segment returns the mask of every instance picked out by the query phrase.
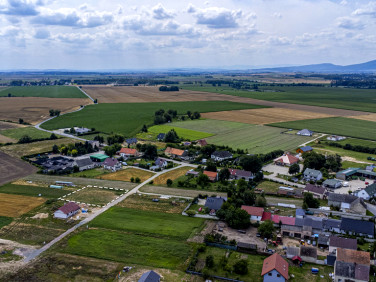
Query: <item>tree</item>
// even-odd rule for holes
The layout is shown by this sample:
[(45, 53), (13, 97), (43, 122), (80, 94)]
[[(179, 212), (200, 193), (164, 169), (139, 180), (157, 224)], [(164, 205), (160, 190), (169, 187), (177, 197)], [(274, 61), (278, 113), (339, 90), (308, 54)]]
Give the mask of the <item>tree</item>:
[(256, 173), (260, 171), (262, 167), (262, 161), (258, 156), (254, 155), (250, 156), (244, 156), (240, 158), (240, 166), (242, 166), (244, 170), (249, 171), (253, 172), (251, 173)]
[(144, 124), (141, 130), (141, 132), (148, 132), (147, 126)]
[(94, 137), (94, 140), (99, 142), (100, 143), (104, 143), (104, 137), (102, 136), (98, 135)]
[(25, 121), (21, 118), (19, 118), (19, 124), (23, 124), (24, 122)]
[(210, 158), (211, 154), (216, 150), (216, 146), (212, 144), (208, 144), (210, 145), (207, 145), (201, 148), (201, 152), (205, 157)]
[(205, 262), (207, 267), (210, 268), (214, 267), (214, 256), (212, 255), (208, 255), (206, 258)]
[(253, 191), (247, 190), (249, 191), (245, 191), (243, 197), (245, 205), (253, 206), (255, 203), (256, 199), (256, 195)]
[(75, 134), (76, 132), (73, 126), (72, 129), (71, 127), (69, 131), (71, 134)]
[(303, 161), (304, 167), (304, 169), (309, 168), (319, 170), (324, 166), (326, 161), (325, 156), (312, 151), (313, 152), (304, 153), (303, 155), (304, 163)]
[(273, 234), (274, 230), (274, 225), (272, 221), (271, 220), (267, 220), (263, 222), (262, 222), (258, 228), (258, 232), (265, 238), (271, 238)]
[(341, 155), (340, 157), (337, 153), (336, 155), (331, 155), (327, 156), (325, 163), (325, 168), (334, 172), (338, 172), (341, 167), (341, 161), (342, 163)]
[(52, 140), (58, 139), (58, 137), (53, 133), (51, 134), (49, 139)]
[(187, 113), (188, 117), (190, 118), (192, 114), (192, 112), (188, 110)]
[(155, 116), (154, 120), (154, 124), (156, 125), (163, 124), (165, 121), (162, 115), (157, 115), (159, 116)]
[(197, 178), (197, 184), (201, 186), (202, 187), (206, 187), (210, 181), (207, 175), (203, 174), (200, 174)]
[(59, 149), (57, 145), (55, 145), (57, 144), (53, 145), (52, 150), (53, 153), (55, 154), (59, 153)]
[(206, 166), (205, 170), (215, 172), (217, 172), (217, 168), (215, 163), (213, 161), (209, 160), (208, 160), (206, 164)]
[(165, 112), (165, 110), (164, 109), (160, 109), (155, 112), (155, 116), (160, 116), (164, 114)]
[(141, 181), (142, 180), (138, 177), (135, 178), (135, 183), (140, 183)]
[(318, 208), (320, 207), (320, 203), (318, 199), (314, 198), (312, 193), (306, 193), (304, 194), (303, 205), (305, 205), (309, 208)]
[(55, 115), (55, 111), (52, 109), (50, 109), (49, 112), (50, 116), (54, 116)]
[(201, 116), (199, 112), (195, 111), (193, 114), (193, 119), (200, 119)]
[(295, 175), (296, 174), (300, 172), (300, 166), (296, 163), (294, 164), (292, 164), (289, 168), (288, 173), (291, 174)]
[(157, 148), (155, 145), (147, 144), (143, 144), (141, 147), (141, 151), (144, 152), (144, 158), (147, 159), (151, 160), (155, 159), (158, 155)]
[(170, 131), (166, 133), (165, 137), (164, 142), (169, 143), (176, 143), (180, 142), (180, 138), (179, 137), (174, 129), (171, 129)]
[(170, 109), (169, 111), (168, 109), (168, 114), (169, 114), (174, 118), (176, 118), (177, 114), (177, 110), (174, 110)]
[(96, 104), (98, 103), (98, 100), (96, 99), (94, 99), (93, 103)]
[(78, 151), (75, 149), (74, 148), (71, 152), (71, 154), (74, 158), (75, 157), (78, 155)]
[(167, 113), (165, 113), (164, 112), (163, 117), (165, 123), (170, 122), (172, 121), (172, 117)]
[(117, 152), (121, 149), (121, 145), (119, 144), (114, 144), (110, 146), (106, 146), (104, 149), (105, 153), (110, 157), (114, 156), (116, 153)]
[(26, 135), (25, 135), (21, 137), (18, 142), (19, 143), (21, 144), (30, 143), (32, 142), (32, 138), (30, 136)]
[(266, 198), (260, 195), (258, 197), (257, 195), (256, 202), (257, 203), (255, 203), (257, 207), (266, 207), (267, 203)]
[(220, 170), (218, 174), (218, 177), (221, 182), (223, 182), (229, 179), (230, 175), (230, 172), (228, 168), (224, 168)]
[(166, 183), (168, 187), (171, 187), (173, 183), (174, 182), (170, 179), (167, 179)]
[(248, 264), (247, 260), (243, 259), (236, 262), (233, 267), (235, 273), (242, 275), (244, 275), (248, 273)]
[(8, 97), (12, 97), (12, 94), (10, 93), (8, 93)]

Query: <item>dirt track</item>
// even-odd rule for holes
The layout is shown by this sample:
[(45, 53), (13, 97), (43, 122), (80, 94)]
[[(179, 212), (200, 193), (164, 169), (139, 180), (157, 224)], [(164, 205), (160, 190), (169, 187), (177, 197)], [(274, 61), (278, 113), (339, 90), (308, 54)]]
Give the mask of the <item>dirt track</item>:
[(33, 166), (28, 163), (15, 158), (8, 155), (2, 152), (0, 152), (0, 185), (7, 183), (34, 173), (37, 171), (37, 168)]

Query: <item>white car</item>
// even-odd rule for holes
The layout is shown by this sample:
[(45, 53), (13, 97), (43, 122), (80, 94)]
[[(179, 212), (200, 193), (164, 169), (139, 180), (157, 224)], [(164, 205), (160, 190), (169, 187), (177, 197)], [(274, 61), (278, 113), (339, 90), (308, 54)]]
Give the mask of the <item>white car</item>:
[(349, 185), (349, 183), (347, 182), (343, 182), (343, 187), (348, 187)]

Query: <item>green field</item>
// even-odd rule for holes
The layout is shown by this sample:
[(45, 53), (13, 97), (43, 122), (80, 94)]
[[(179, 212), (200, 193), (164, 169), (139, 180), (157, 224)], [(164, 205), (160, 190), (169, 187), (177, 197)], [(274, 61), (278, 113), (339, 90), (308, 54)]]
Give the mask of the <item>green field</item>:
[(153, 133), (157, 136), (160, 133), (165, 133), (169, 132), (172, 128), (175, 130), (179, 137), (188, 140), (192, 141), (201, 139), (209, 137), (214, 135), (210, 133), (193, 130), (179, 127), (174, 127), (174, 123), (167, 125), (158, 125), (148, 128), (148, 133)]
[(16, 87), (11, 87), (4, 89), (0, 89), (0, 97), (7, 97), (9, 93), (13, 96), (20, 97), (34, 97), (57, 98), (87, 98), (87, 96), (82, 93), (77, 87), (69, 86), (14, 86)]
[[(374, 148), (376, 147), (376, 142), (374, 141), (359, 139), (351, 138), (347, 138), (347, 139), (339, 141), (337, 141), (335, 142), (342, 145), (349, 144), (355, 146), (363, 146), (367, 147)], [(331, 142), (333, 142), (325, 139), (327, 138), (323, 139), (325, 140), (324, 143)], [(321, 141), (322, 143), (324, 142), (322, 141)]]
[(197, 130), (214, 134), (212, 137), (206, 138), (207, 142), (217, 145), (226, 145), (236, 149), (247, 149), (249, 153), (266, 153), (277, 149), (286, 150), (295, 150), (299, 145), (312, 139), (313, 138), (287, 134), (281, 134), (284, 130), (271, 127), (247, 124), (242, 123), (207, 119), (208, 120), (202, 120), (182, 122), (174, 123), (173, 126)]
[[(159, 212), (152, 212), (126, 208), (113, 207), (105, 213), (97, 217), (91, 223), (89, 226), (128, 232), (133, 232), (150, 236), (161, 237), (159, 236), (185, 240), (194, 232), (201, 228), (204, 221), (203, 219), (185, 217), (178, 214), (170, 214)], [(140, 224), (143, 222), (148, 224)]]
[(66, 190), (43, 187), (33, 186), (21, 185), (7, 184), (0, 187), (0, 193), (11, 194), (19, 195), (30, 196), (38, 197), (39, 194), (41, 194), (43, 198), (58, 198), (68, 193)]
[(27, 135), (34, 139), (49, 138), (51, 135), (51, 133), (39, 130), (33, 127), (25, 127), (23, 128), (19, 128), (3, 130), (1, 132), (2, 135), (18, 140), (19, 139), (25, 135)]
[(376, 140), (376, 122), (340, 117), (332, 117), (330, 118), (325, 118), (285, 122), (270, 124), (268, 125), (272, 126), (285, 128), (298, 129), (302, 129), (306, 128), (315, 132), (318, 132), (345, 136), (363, 139)]
[(376, 112), (376, 90), (345, 88), (318, 87), (310, 86), (260, 86), (259, 89), (265, 92), (259, 92), (243, 90), (237, 90), (227, 86), (215, 87), (208, 85), (201, 86), (197, 85), (183, 85), (183, 84), (178, 87), (189, 90), (217, 93), (243, 97), (294, 104), (299, 104), (346, 109), (370, 112)]
[(5, 226), (10, 224), (13, 220), (14, 219), (10, 217), (0, 216), (0, 229)]
[(136, 135), (141, 129), (144, 124), (149, 125), (153, 124), (155, 110), (164, 109), (166, 110), (171, 109), (177, 110), (179, 114), (184, 114), (189, 110), (193, 112), (197, 111), (201, 113), (208, 112), (260, 108), (260, 106), (243, 103), (236, 103), (224, 101), (205, 101), (203, 102), (180, 102), (158, 103), (141, 103), (119, 104), (106, 104), (90, 105), (78, 112), (67, 114), (51, 120), (43, 124), (43, 128), (48, 129), (54, 129), (65, 128), (75, 126), (83, 126), (89, 128), (93, 128), (104, 133), (109, 133), (113, 132), (122, 134), (128, 137)]

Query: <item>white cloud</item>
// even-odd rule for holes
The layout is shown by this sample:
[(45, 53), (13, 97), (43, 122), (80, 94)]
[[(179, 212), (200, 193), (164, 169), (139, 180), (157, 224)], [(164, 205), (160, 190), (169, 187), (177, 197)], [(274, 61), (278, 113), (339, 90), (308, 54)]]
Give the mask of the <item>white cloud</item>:
[(363, 29), (365, 28), (365, 24), (360, 21), (361, 20), (351, 18), (349, 17), (342, 17), (338, 19), (337, 20), (337, 26), (341, 28), (352, 30), (354, 29), (358, 30)]
[(8, 0), (6, 1), (1, 1), (0, 4), (0, 14), (3, 14), (13, 16), (34, 16), (38, 14), (39, 13), (37, 9), (39, 5), (42, 5), (43, 3), (39, 1), (21, 0)]
[(40, 29), (36, 30), (34, 34), (34, 38), (39, 39), (46, 39), (50, 37), (50, 32), (48, 30), (44, 29)]
[(217, 29), (224, 28), (235, 28), (239, 26), (237, 21), (242, 15), (242, 10), (231, 10), (224, 8), (212, 7), (204, 9), (197, 9), (191, 6), (187, 10), (195, 15), (197, 24), (205, 25), (211, 28)]
[(153, 14), (153, 18), (159, 20), (170, 19), (174, 17), (174, 13), (165, 9), (161, 3), (160, 3), (154, 7), (153, 8), (152, 10)]
[(353, 15), (366, 15), (374, 17), (376, 17), (376, 2), (369, 2), (368, 4), (360, 8), (356, 9), (353, 13)]

